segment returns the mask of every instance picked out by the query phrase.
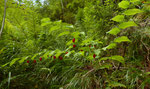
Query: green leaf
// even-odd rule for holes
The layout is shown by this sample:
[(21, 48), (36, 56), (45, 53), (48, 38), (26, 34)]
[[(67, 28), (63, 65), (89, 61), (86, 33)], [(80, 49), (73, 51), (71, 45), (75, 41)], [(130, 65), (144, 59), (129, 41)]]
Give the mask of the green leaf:
[(48, 51), (41, 57), (44, 57), (44, 59), (47, 59), (47, 57), (50, 52)]
[(5, 64), (0, 67), (4, 67), (8, 65), (9, 64), (11, 64), (9, 62)]
[(74, 38), (78, 38), (80, 34), (80, 32), (74, 32), (71, 34)]
[(104, 51), (108, 49), (112, 49), (116, 47), (116, 43), (112, 43), (107, 46), (101, 49), (105, 50)]
[(94, 50), (94, 52), (97, 56), (98, 55), (101, 53), (100, 49), (96, 49), (98, 50)]
[(10, 66), (12, 66), (16, 61), (20, 59), (21, 58), (17, 58), (13, 59), (10, 63)]
[(49, 24), (51, 24), (50, 19), (48, 18), (44, 18), (40, 21), (42, 22), (41, 26), (45, 26)]
[(46, 23), (42, 23), (41, 26), (45, 26), (51, 24), (51, 22), (44, 22)]
[(50, 18), (44, 18), (40, 21), (42, 22), (46, 22), (50, 21)]
[(22, 64), (29, 56), (25, 57), (24, 57), (20, 60), (19, 61), (20, 64)]
[(134, 15), (138, 13), (142, 13), (143, 11), (139, 9), (129, 9), (125, 11), (124, 14), (127, 15)]
[(120, 29), (116, 27), (116, 28), (111, 29), (109, 32), (106, 32), (113, 35), (117, 35), (120, 31)]
[(65, 27), (69, 28), (74, 28), (74, 26), (72, 25), (70, 25)]
[(102, 57), (102, 58), (98, 60), (100, 61), (104, 61), (109, 59), (109, 57)]
[(119, 55), (117, 55), (109, 57), (109, 59), (118, 61), (119, 62), (124, 64), (124, 58), (123, 57)]
[(130, 3), (127, 1), (122, 1), (118, 4), (119, 6), (119, 7), (124, 9), (128, 8)]
[(39, 53), (35, 53), (37, 54), (33, 54), (35, 55), (30, 59), (35, 60), (33, 59), (39, 55)]
[(124, 58), (122, 56), (118, 55), (113, 55), (115, 56), (108, 57), (104, 57), (98, 60), (100, 61), (109, 60), (107, 59), (111, 60), (114, 60), (124, 64)]
[(113, 16), (112, 20), (118, 22), (122, 22), (124, 19), (124, 15), (118, 15), (114, 17)]
[(127, 21), (129, 22), (124, 22), (119, 25), (119, 28), (123, 29), (133, 26), (137, 26), (137, 24), (136, 24), (132, 21)]
[(130, 2), (137, 2), (141, 0), (139, 0), (130, 0)]
[(113, 66), (110, 64), (104, 64), (102, 65), (101, 65), (99, 69), (105, 69), (106, 68), (108, 69)]
[(132, 42), (127, 38), (129, 37), (123, 36), (117, 38), (115, 38), (114, 41), (115, 42), (119, 43), (124, 42)]
[(66, 31), (61, 33), (57, 36), (59, 37), (65, 35), (67, 35), (71, 32), (68, 31)]
[(0, 50), (0, 54), (3, 53), (3, 52), (6, 48), (5, 47)]
[(54, 27), (50, 28), (49, 33), (51, 33), (53, 31), (60, 29), (60, 26), (52, 26)]
[(69, 41), (68, 41), (66, 45), (68, 46), (68, 45), (72, 44), (72, 40), (71, 40)]
[(83, 56), (84, 56), (84, 51), (79, 51), (78, 53)]
[(55, 54), (56, 58), (57, 58), (64, 52), (59, 50), (56, 54), (56, 56)]
[(111, 88), (118, 87), (122, 87), (126, 88), (127, 87), (123, 84), (116, 82), (112, 81), (110, 82), (109, 82), (108, 86), (113, 87)]

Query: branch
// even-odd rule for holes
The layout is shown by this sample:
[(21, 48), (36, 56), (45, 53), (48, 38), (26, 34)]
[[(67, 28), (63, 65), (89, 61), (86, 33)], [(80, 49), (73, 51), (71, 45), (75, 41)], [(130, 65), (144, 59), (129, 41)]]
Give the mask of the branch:
[(0, 32), (0, 37), (1, 37), (3, 29), (4, 29), (5, 20), (6, 14), (6, 6), (7, 0), (5, 0), (5, 1), (4, 14), (2, 24), (2, 26)]

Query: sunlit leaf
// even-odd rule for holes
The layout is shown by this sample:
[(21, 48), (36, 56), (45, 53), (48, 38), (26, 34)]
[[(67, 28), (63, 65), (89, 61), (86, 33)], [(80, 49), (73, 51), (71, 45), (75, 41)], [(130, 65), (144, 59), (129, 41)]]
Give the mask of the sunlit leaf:
[(118, 4), (119, 6), (119, 7), (124, 9), (128, 8), (130, 3), (128, 2), (130, 1), (122, 1)]
[(119, 55), (117, 55), (109, 57), (109, 59), (118, 61), (119, 62), (124, 64), (124, 58), (123, 57)]
[(130, 0), (130, 2), (137, 2), (141, 0), (139, 0)]
[(10, 63), (10, 66), (12, 66), (15, 62), (19, 60), (21, 58), (17, 58), (13, 59)]
[(112, 43), (107, 46), (101, 49), (105, 50), (104, 51), (108, 49), (112, 49), (116, 47), (116, 43)]
[(124, 15), (118, 15), (113, 18), (111, 19), (114, 21), (118, 22), (122, 22), (124, 19)]
[(113, 35), (117, 35), (120, 31), (120, 29), (116, 27), (116, 28), (111, 29), (109, 32), (106, 32)]
[(68, 31), (66, 31), (61, 33), (57, 36), (59, 37), (65, 35), (67, 35), (71, 32)]
[(114, 41), (115, 42), (119, 43), (124, 42), (132, 42), (127, 38), (129, 37), (123, 36), (117, 38), (115, 38)]
[(123, 84), (116, 82), (112, 81), (110, 82), (109, 82), (108, 86), (113, 87), (111, 88), (118, 87), (122, 87), (126, 88), (127, 87)]
[(129, 9), (125, 11), (124, 14), (127, 15), (134, 15), (138, 13), (142, 13), (143, 11), (139, 9)]
[(20, 64), (22, 64), (29, 56), (25, 57), (24, 57), (20, 60), (19, 61)]
[(136, 24), (132, 21), (127, 21), (129, 22), (124, 22), (119, 25), (119, 28), (123, 29), (134, 26), (137, 26), (137, 24)]

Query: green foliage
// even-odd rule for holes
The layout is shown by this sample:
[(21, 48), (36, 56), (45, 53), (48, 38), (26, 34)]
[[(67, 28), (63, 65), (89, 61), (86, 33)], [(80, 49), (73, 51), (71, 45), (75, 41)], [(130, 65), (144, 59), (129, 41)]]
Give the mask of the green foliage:
[(124, 22), (119, 25), (119, 28), (124, 29), (129, 28), (127, 27), (137, 26), (136, 23), (135, 23), (132, 21), (127, 21), (129, 22)]
[(124, 19), (124, 15), (118, 15), (113, 18), (111, 19), (114, 21), (118, 22), (122, 22)]
[(143, 11), (139, 9), (129, 9), (125, 11), (124, 14), (127, 15), (134, 15), (140, 13), (144, 12)]
[[(0, 88), (18, 88), (20, 89), (25, 88), (42, 89), (46, 88), (51, 89), (116, 89), (129, 88), (127, 89), (141, 88), (146, 88), (150, 84), (148, 60), (149, 58), (149, 52), (150, 36), (148, 20), (149, 15), (148, 8), (145, 6), (148, 5), (138, 0), (124, 0), (120, 2), (112, 0), (104, 0), (100, 1), (96, 0), (46, 0), (42, 3), (38, 0), (35, 2), (23, 0), (23, 5), (21, 1), (17, 4), (12, 4), (15, 2), (12, 0), (8, 4), (5, 26), (0, 43)], [(3, 17), (3, 1), (0, 1), (0, 16)], [(141, 26), (143, 20), (147, 20), (144, 23), (145, 27)], [(140, 16), (142, 19), (137, 20)], [(1, 18), (0, 22), (2, 22)]]
[(128, 8), (130, 3), (128, 2), (130, 1), (123, 1), (118, 4), (120, 8), (126, 9), (127, 8)]

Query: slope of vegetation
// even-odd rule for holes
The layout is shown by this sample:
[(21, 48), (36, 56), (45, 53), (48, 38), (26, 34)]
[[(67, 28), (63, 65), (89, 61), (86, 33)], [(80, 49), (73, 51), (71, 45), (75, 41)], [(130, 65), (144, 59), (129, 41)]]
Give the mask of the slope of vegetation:
[[(0, 0), (0, 23), (3, 23), (5, 13), (4, 9), (6, 8), (6, 15), (5, 19), (4, 28), (0, 35), (0, 89), (62, 89), (150, 89), (150, 20), (150, 0), (44, 0), (44, 2), (40, 2), (40, 0), (36, 0), (35, 2), (28, 0), (18, 0), (18, 2), (14, 0), (6, 0)], [(0, 28), (4, 27), (0, 24)], [(5, 1), (8, 3), (5, 5)]]

